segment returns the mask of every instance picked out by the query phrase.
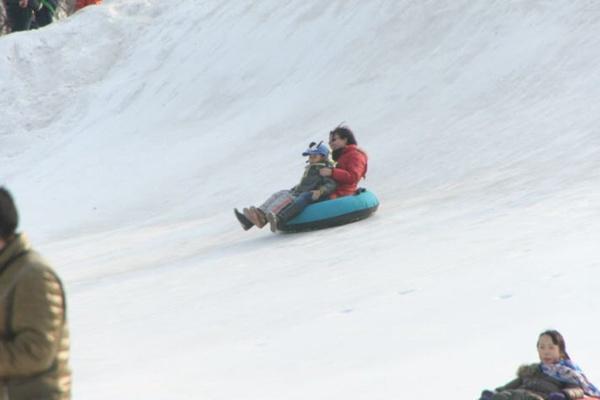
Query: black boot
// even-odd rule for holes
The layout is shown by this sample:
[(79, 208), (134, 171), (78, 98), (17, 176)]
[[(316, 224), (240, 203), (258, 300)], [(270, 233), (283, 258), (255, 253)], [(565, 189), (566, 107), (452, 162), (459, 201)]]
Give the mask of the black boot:
[(248, 230), (254, 226), (254, 224), (249, 220), (241, 213), (236, 209), (234, 209), (234, 213), (237, 219), (240, 223), (242, 226), (243, 230)]

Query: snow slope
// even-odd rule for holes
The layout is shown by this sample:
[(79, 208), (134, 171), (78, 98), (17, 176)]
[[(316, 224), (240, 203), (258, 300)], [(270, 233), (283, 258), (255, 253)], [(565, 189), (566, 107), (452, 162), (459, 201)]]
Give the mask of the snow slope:
[[(76, 399), (360, 399), (427, 398), (445, 392), (448, 399), (476, 398), (480, 390), (509, 381), (520, 363), (536, 360), (536, 334), (551, 326), (565, 334), (571, 356), (582, 365), (591, 381), (600, 382), (600, 347), (593, 330), (600, 300), (595, 291), (600, 275), (597, 247), (600, 230), (600, 136), (597, 131), (600, 100), (599, 3), (593, 0), (465, 1), (214, 1), (180, 0), (174, 8), (156, 0), (107, 0), (44, 29), (0, 37), (0, 109), (0, 183), (12, 189), (20, 206), (24, 229), (65, 279), (68, 289)], [(267, 230), (242, 232), (230, 209), (262, 202), (271, 192), (295, 184), (305, 163), (300, 154), (309, 141), (326, 139), (328, 131), (345, 120), (371, 157), (365, 185), (378, 194), (382, 204), (376, 216), (353, 225), (303, 234), (273, 235)]]

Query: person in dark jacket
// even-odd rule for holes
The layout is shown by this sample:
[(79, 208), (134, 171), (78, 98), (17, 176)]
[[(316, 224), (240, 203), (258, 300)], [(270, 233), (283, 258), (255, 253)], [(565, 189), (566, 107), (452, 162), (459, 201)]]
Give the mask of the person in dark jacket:
[(34, 20), (32, 24), (32, 28), (40, 28), (48, 25), (52, 23), (58, 6), (58, 0), (39, 0), (42, 6), (34, 14)]
[(12, 32), (22, 31), (45, 26), (51, 23), (57, 6), (57, 0), (6, 0), (6, 7), (8, 21)]
[(333, 159), (336, 163), (335, 168), (323, 168), (320, 172), (323, 177), (331, 177), (337, 184), (337, 189), (329, 198), (335, 198), (355, 194), (359, 181), (366, 176), (368, 161), (367, 154), (361, 149), (357, 147), (357, 142), (353, 133), (348, 127), (342, 126), (338, 126), (329, 134), (329, 144), (332, 149), (332, 155)]
[(321, 199), (325, 199), (336, 189), (336, 182), (332, 179), (321, 176), (320, 171), (325, 168), (330, 168), (334, 165), (329, 160), (330, 149), (323, 142), (317, 144), (313, 142), (306, 151), (301, 154), (308, 157), (308, 164), (305, 169), (300, 183), (289, 190), (281, 190), (272, 195), (259, 207), (252, 206), (243, 209), (243, 215), (234, 209), (235, 213), (245, 231), (254, 226), (261, 228), (268, 222), (272, 232), (276, 232), (279, 226), (297, 215), (308, 205)]
[(537, 347), (540, 363), (521, 366), (518, 370), (516, 379), (492, 391), (488, 390), (483, 391), (480, 400), (569, 400), (582, 399), (586, 394), (595, 397), (600, 396), (600, 391), (589, 382), (579, 367), (574, 364), (567, 353), (564, 339), (558, 331), (548, 330), (541, 333), (538, 338)]
[(71, 373), (68, 365), (69, 355), (69, 334), (67, 324), (65, 295), (62, 283), (50, 266), (33, 250), (24, 234), (15, 232), (18, 225), (18, 215), (12, 196), (5, 188), (0, 188), (0, 400), (70, 400), (71, 384)]

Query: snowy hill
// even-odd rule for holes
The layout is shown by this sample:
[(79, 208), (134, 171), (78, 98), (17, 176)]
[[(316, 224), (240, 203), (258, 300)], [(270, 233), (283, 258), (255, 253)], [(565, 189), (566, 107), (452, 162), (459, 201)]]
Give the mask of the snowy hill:
[[(600, 278), (597, 244), (600, 232), (600, 136), (597, 132), (600, 101), (598, 37), (600, 5), (594, 1), (350, 1), (230, 2), (182, 0), (174, 8), (156, 0), (107, 0), (44, 29), (0, 37), (0, 109), (0, 183), (10, 187), (19, 203), (24, 229), (64, 278), (68, 287), (75, 399), (368, 399), (427, 398), (445, 392), (450, 399), (476, 398), (481, 389), (508, 382), (521, 362), (535, 361), (536, 334), (551, 326), (565, 334), (570, 353), (594, 382), (600, 382), (600, 348), (592, 328), (600, 303), (595, 284)], [(371, 158), (365, 185), (379, 195), (382, 205), (374, 217), (353, 225), (298, 235), (271, 234), (268, 230), (243, 232), (232, 216), (231, 208), (260, 203), (272, 192), (295, 184), (305, 163), (300, 155), (309, 141), (326, 139), (328, 131), (345, 120)]]

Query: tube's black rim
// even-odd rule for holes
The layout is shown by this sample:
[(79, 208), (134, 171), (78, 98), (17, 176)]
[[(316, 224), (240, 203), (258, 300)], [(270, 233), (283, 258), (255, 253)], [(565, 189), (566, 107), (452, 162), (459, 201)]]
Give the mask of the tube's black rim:
[(378, 208), (378, 204), (372, 207), (355, 211), (353, 212), (330, 218), (314, 221), (298, 224), (288, 224), (278, 227), (280, 231), (292, 233), (309, 231), (328, 228), (342, 225), (361, 220), (366, 218), (375, 212)]

